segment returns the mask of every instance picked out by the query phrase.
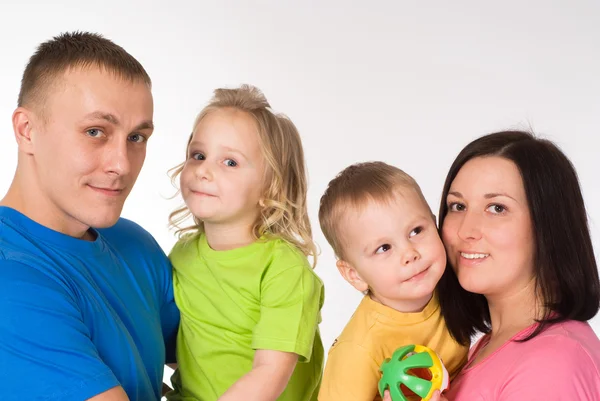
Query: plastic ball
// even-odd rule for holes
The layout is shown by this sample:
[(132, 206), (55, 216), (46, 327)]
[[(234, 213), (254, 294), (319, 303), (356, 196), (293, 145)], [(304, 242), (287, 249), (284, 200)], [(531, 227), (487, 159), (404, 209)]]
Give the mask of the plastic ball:
[[(382, 364), (380, 370), (382, 376), (379, 382), (379, 392), (382, 397), (386, 389), (390, 390), (390, 394), (393, 401), (409, 401), (399, 387), (403, 385), (422, 399), (422, 401), (429, 401), (435, 390), (443, 391), (448, 388), (449, 382), (449, 375), (439, 356), (434, 351), (427, 347), (413, 344), (398, 348), (393, 354), (391, 358), (386, 358)], [(431, 376), (429, 380), (425, 378), (417, 376), (414, 371), (424, 369), (428, 370)]]

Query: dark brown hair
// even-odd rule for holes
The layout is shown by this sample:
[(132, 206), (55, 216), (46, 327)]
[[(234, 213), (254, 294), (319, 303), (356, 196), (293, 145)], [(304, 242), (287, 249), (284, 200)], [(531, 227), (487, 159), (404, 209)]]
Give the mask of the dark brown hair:
[[(554, 143), (523, 131), (507, 131), (486, 135), (468, 144), (459, 154), (450, 168), (443, 188), (439, 216), (440, 229), (448, 212), (447, 199), (451, 184), (464, 164), (473, 158), (492, 156), (502, 157), (513, 162), (520, 171), (532, 221), (532, 230), (535, 234), (534, 243), (534, 272), (536, 279), (536, 289), (543, 299), (545, 309), (539, 325), (524, 341), (534, 338), (550, 324), (568, 320), (587, 321), (596, 315), (600, 306), (600, 280), (589, 231), (585, 207), (576, 171), (570, 161)], [(482, 295), (469, 292), (462, 288), (453, 269), (449, 265), (439, 283), (438, 289), (442, 311), (449, 330), (457, 341), (467, 344), (476, 331), (489, 332), (491, 323), (487, 299)]]
[(18, 99), (18, 106), (29, 106), (35, 103), (43, 102), (48, 89), (56, 80), (59, 76), (69, 69), (79, 67), (98, 67), (114, 73), (128, 80), (143, 82), (151, 86), (150, 78), (141, 64), (121, 47), (98, 34), (83, 32), (62, 33), (52, 39), (39, 45), (36, 51), (31, 57), (26, 67), (22, 78), (21, 87)]

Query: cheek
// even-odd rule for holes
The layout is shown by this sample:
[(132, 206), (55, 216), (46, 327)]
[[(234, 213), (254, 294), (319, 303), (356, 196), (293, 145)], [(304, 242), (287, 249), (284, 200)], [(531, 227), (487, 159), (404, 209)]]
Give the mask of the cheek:
[(532, 237), (529, 231), (525, 232), (516, 228), (511, 227), (510, 229), (499, 230), (488, 235), (488, 241), (493, 244), (497, 251), (500, 251), (502, 256), (507, 259), (507, 263), (518, 264), (526, 263), (532, 260), (533, 256), (533, 244)]
[(432, 245), (431, 250), (432, 253), (437, 261), (438, 261), (445, 264), (446, 262), (446, 251), (443, 243), (441, 239), (442, 238), (436, 238)]
[(499, 249), (512, 250), (522, 247), (523, 241), (527, 236), (528, 233), (525, 232), (519, 224), (515, 224), (515, 222), (506, 222), (503, 224), (488, 224), (485, 230), (485, 235), (488, 242), (489, 242)]
[(82, 177), (93, 173), (101, 167), (101, 159), (99, 155), (80, 146), (69, 145), (62, 148), (55, 147), (49, 148), (49, 152), (52, 152), (46, 160), (48, 169), (47, 174), (51, 174), (62, 180), (67, 177)]
[(227, 184), (231, 191), (243, 193), (245, 198), (254, 202), (255, 199), (257, 202), (259, 198), (263, 195), (262, 186), (262, 181), (257, 179), (257, 177), (253, 176), (241, 176), (241, 175), (235, 178), (237, 179), (229, 181)]
[(130, 152), (129, 157), (132, 172), (134, 172), (134, 175), (137, 176), (141, 170), (143, 166), (145, 160), (146, 154), (146, 149), (144, 146), (143, 148), (134, 150)]
[(179, 176), (179, 184), (182, 191), (185, 186), (185, 184), (189, 183), (193, 176), (193, 169), (189, 167), (189, 164), (185, 164), (183, 167)]
[(452, 244), (455, 239), (455, 236), (456, 230), (454, 229), (452, 221), (449, 220), (451, 219), (446, 219), (442, 227), (441, 234), (441, 239), (443, 243), (443, 244), (447, 249)]
[(73, 173), (79, 173), (84, 175), (92, 173), (97, 170), (101, 169), (102, 165), (102, 158), (99, 152), (95, 152), (88, 150), (81, 149), (78, 151), (74, 151), (69, 157), (69, 167)]

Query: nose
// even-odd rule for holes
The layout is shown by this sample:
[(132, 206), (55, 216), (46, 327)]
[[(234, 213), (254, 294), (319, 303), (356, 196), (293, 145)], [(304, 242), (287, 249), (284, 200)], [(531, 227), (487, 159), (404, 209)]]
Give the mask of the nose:
[(108, 173), (119, 176), (126, 175), (130, 172), (131, 166), (129, 151), (128, 141), (116, 140), (111, 144), (113, 145), (106, 148), (105, 157), (106, 162), (105, 167)]
[(481, 238), (481, 223), (479, 217), (476, 213), (471, 213), (467, 212), (463, 214), (463, 218), (458, 227), (458, 237), (464, 241), (470, 241), (477, 240)]
[(195, 177), (200, 180), (204, 180), (211, 181), (213, 178), (213, 172), (209, 162), (207, 160), (203, 160), (196, 165), (194, 171)]
[(417, 250), (413, 247), (412, 246), (408, 248), (407, 248), (402, 257), (402, 262), (404, 266), (406, 266), (417, 261), (421, 258), (421, 256)]

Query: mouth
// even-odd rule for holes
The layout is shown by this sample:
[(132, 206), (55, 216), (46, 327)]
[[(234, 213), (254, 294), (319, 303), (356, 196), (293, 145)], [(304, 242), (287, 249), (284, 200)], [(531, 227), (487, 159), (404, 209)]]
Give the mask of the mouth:
[(410, 282), (417, 281), (422, 278), (426, 275), (430, 267), (427, 267), (427, 268), (409, 278), (403, 282)]
[(190, 190), (191, 193), (196, 196), (203, 197), (216, 197), (216, 195), (213, 195), (209, 193), (201, 191)]
[(460, 255), (461, 259), (465, 259), (469, 261), (481, 261), (487, 259), (490, 255), (491, 254), (483, 253), (474, 253), (460, 252)]
[(97, 187), (98, 186), (89, 185), (88, 183), (88, 187), (95, 191), (104, 195), (116, 197), (122, 194), (124, 190), (124, 188)]

